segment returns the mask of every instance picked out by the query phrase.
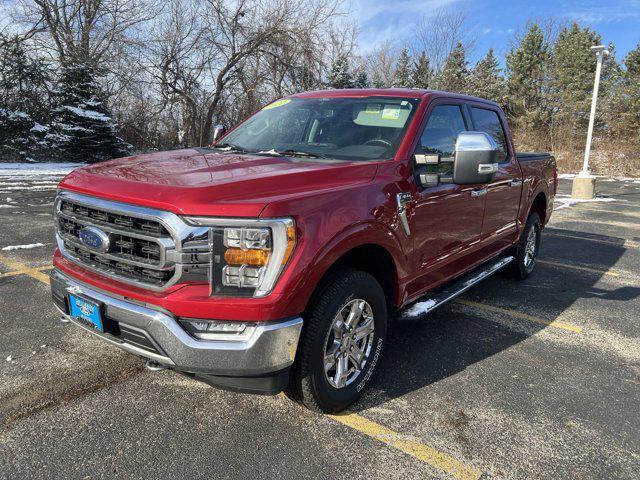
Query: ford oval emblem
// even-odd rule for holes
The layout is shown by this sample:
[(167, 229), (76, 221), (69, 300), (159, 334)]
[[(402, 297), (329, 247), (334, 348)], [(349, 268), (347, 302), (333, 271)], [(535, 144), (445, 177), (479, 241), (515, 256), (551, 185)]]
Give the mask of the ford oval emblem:
[(109, 250), (110, 244), (110, 239), (108, 234), (96, 227), (89, 226), (87, 227), (83, 227), (78, 233), (78, 235), (83, 245), (84, 245), (90, 249), (98, 252), (105, 253)]

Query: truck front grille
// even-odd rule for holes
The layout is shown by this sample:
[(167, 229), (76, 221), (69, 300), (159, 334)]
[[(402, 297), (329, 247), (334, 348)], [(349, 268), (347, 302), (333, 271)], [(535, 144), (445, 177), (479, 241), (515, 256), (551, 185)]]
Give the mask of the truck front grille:
[[(137, 216), (133, 213), (126, 213), (92, 205), (87, 205), (72, 198), (59, 197), (56, 203), (56, 229), (58, 244), (63, 255), (78, 264), (115, 279), (147, 288), (158, 290), (168, 286), (178, 273), (175, 264), (167, 260), (167, 250), (175, 250), (176, 242), (165, 226), (160, 222), (153, 219)], [(109, 249), (97, 251), (86, 245), (81, 238), (80, 231), (86, 227), (95, 227), (108, 236)]]

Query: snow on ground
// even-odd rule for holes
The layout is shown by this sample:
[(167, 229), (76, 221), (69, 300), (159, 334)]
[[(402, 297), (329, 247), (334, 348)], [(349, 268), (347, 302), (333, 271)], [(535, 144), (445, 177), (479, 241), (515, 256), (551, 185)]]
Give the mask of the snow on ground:
[(556, 195), (555, 202), (559, 204), (554, 207), (554, 211), (557, 211), (561, 209), (570, 207), (574, 205), (582, 203), (604, 202), (625, 201), (609, 197), (597, 197), (590, 199), (575, 199), (568, 195)]
[[(596, 181), (613, 182), (625, 182), (640, 183), (640, 178), (628, 177), (609, 177), (598, 175), (596, 175)], [(562, 173), (557, 175), (559, 179), (573, 179), (578, 175), (573, 173)]]
[(9, 194), (22, 190), (27, 190), (39, 192), (55, 190), (59, 181), (67, 174), (76, 168), (83, 166), (85, 164), (73, 163), (0, 163), (0, 194), (4, 193)]
[(418, 302), (413, 305), (402, 312), (402, 317), (408, 318), (417, 317), (425, 313), (429, 312), (432, 307), (436, 305), (436, 301), (430, 298), (429, 300)]
[(18, 245), (14, 245), (6, 246), (0, 249), (0, 250), (4, 251), (21, 250), (31, 249), (45, 246), (44, 244), (40, 243), (33, 243), (35, 244)]
[(0, 177), (36, 177), (36, 178), (44, 175), (51, 176), (60, 176), (65, 175), (74, 169), (86, 165), (81, 163), (0, 163)]

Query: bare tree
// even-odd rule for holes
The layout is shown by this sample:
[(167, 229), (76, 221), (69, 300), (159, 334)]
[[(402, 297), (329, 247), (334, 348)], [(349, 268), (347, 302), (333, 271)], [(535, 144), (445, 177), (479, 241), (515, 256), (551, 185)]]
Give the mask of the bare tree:
[(438, 73), (442, 68), (446, 59), (459, 42), (463, 45), (467, 53), (473, 50), (476, 40), (467, 24), (467, 12), (462, 9), (454, 10), (450, 8), (442, 7), (421, 17), (418, 22), (416, 30), (417, 41), (415, 47), (417, 52), (426, 51), (432, 67)]
[(99, 65), (104, 57), (108, 55), (116, 42), (131, 41), (131, 34), (134, 28), (157, 14), (159, 9), (142, 0), (20, 0), (21, 7), (17, 14), (17, 20), (26, 26), (45, 47), (52, 50), (60, 63), (84, 61)]
[(395, 46), (390, 42), (385, 42), (366, 57), (365, 62), (373, 87), (386, 88), (393, 86), (395, 77), (395, 66), (396, 60), (400, 52), (399, 48)]

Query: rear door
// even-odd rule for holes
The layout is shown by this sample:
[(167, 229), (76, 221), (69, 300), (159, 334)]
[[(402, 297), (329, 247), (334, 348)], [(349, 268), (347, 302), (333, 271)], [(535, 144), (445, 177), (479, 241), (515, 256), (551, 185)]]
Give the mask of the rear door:
[(502, 150), (499, 160), (499, 169), (492, 182), (487, 185), (484, 219), (482, 227), (482, 238), (489, 243), (495, 243), (497, 249), (509, 246), (517, 234), (517, 218), (521, 196), (522, 186), (522, 173), (513, 148), (509, 143), (502, 117), (498, 109), (489, 105), (472, 103), (467, 106), (473, 126), (473, 130), (485, 132), (491, 136)]
[[(437, 186), (427, 187), (417, 186), (418, 190), (415, 196), (415, 213), (413, 217), (412, 234), (414, 238), (416, 282), (412, 287), (410, 294), (426, 289), (454, 274), (461, 268), (455, 260), (462, 258), (469, 246), (477, 242), (480, 237), (484, 210), (485, 196), (472, 196), (471, 192), (478, 189), (478, 185), (459, 185), (451, 183), (441, 183)], [(455, 145), (458, 134), (469, 129), (469, 119), (465, 117), (463, 103), (452, 99), (446, 99), (446, 103), (437, 103), (430, 112), (415, 151), (416, 154), (439, 154), (441, 158), (452, 159), (455, 151)], [(452, 174), (453, 163), (446, 162), (439, 165), (427, 165), (428, 173), (439, 173), (446, 176)]]

